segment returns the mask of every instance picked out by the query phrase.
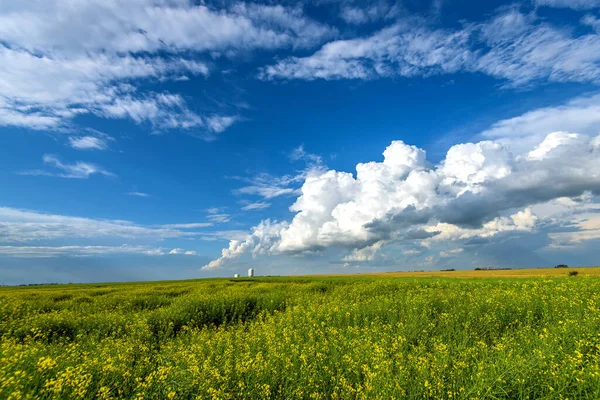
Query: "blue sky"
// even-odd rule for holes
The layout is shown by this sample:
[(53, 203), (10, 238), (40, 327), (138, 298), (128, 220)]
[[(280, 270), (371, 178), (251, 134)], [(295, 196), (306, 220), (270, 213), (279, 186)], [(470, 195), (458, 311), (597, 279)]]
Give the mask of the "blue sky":
[(0, 283), (115, 281), (229, 276), (253, 266), (258, 274), (273, 275), (487, 267), (545, 267), (559, 264), (598, 265), (596, 246), (600, 243), (600, 1), (538, 0), (506, 3), (449, 0), (385, 2), (336, 1), (259, 3), (165, 0), (91, 1), (74, 4), (65, 0), (2, 3), (0, 15)]

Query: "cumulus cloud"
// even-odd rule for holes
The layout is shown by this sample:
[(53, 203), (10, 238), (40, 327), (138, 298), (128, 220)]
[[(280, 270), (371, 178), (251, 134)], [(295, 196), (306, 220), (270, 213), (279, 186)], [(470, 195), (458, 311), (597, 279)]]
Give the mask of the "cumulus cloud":
[(210, 72), (209, 63), (202, 61), (208, 53), (235, 56), (240, 53), (258, 49), (306, 48), (337, 34), (334, 29), (306, 17), (301, 8), (239, 3), (219, 8), (184, 0), (87, 1), (75, 3), (65, 0), (34, 1), (0, 7), (0, 125), (57, 130), (65, 129), (77, 114), (94, 114), (102, 117), (128, 118), (138, 123), (150, 123), (157, 129), (195, 129), (218, 134), (237, 121), (237, 117), (225, 114), (200, 115), (192, 110), (180, 99), (178, 103), (165, 103), (163, 95), (141, 91), (139, 82), (188, 79), (192, 76), (206, 77)]
[(355, 249), (349, 254), (345, 256), (340, 260), (343, 262), (368, 262), (376, 260), (379, 255), (378, 253), (381, 248), (385, 245), (385, 241), (380, 241), (371, 246), (366, 247), (361, 249)]
[(404, 19), (369, 36), (329, 42), (312, 55), (305, 57), (288, 57), (262, 69), (258, 75), (263, 79), (327, 79), (373, 79), (381, 77), (400, 76), (406, 77), (427, 76), (460, 72), (483, 73), (507, 82), (507, 86), (527, 86), (539, 81), (600, 83), (600, 34), (575, 34), (574, 31), (554, 26), (532, 15), (524, 14), (515, 9), (508, 9), (482, 23), (465, 23), (462, 29), (435, 29), (425, 22), (414, 18)]
[(600, 149), (596, 144), (597, 138), (564, 132), (549, 133), (537, 147), (517, 155), (501, 144), (491, 141), (455, 145), (449, 149), (445, 159), (435, 166), (427, 162), (425, 151), (400, 141), (394, 141), (384, 150), (382, 162), (359, 163), (356, 167), (356, 174), (331, 170), (307, 175), (300, 191), (300, 195), (290, 209), (296, 213), (291, 222), (264, 220), (242, 241), (234, 240), (223, 250), (220, 258), (202, 268), (206, 270), (219, 268), (244, 255), (300, 254), (321, 251), (328, 248), (340, 248), (352, 251), (343, 261), (372, 260), (382, 244), (411, 241), (426, 246), (445, 240), (463, 240), (476, 237), (491, 238), (500, 233), (531, 232), (539, 219), (532, 211), (532, 206), (565, 197), (572, 198), (588, 192), (600, 194)]
[(49, 170), (34, 170), (21, 172), (22, 175), (43, 176), (49, 176), (76, 179), (86, 179), (95, 174), (110, 176), (115, 176), (114, 174), (95, 164), (81, 161), (78, 161), (72, 164), (65, 164), (56, 155), (43, 155), (43, 163), (52, 168)]
[(527, 155), (528, 158), (534, 160), (542, 160), (548, 156), (548, 154), (558, 147), (561, 146), (567, 145), (579, 138), (579, 135), (574, 133), (564, 132), (559, 131), (548, 134), (544, 140), (531, 151)]
[(578, 246), (587, 241), (600, 238), (600, 200), (590, 192), (585, 192), (583, 195), (571, 198), (563, 197), (544, 203), (532, 207), (533, 211), (548, 228), (557, 227), (554, 232), (550, 231), (548, 235), (550, 242), (548, 246), (550, 249), (573, 248)]

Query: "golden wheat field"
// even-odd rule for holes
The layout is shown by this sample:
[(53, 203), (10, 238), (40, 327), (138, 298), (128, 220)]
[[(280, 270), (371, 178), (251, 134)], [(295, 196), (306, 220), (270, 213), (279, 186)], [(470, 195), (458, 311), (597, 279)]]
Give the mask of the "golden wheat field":
[(436, 273), (395, 273), (374, 275), (236, 279), (211, 279), (190, 281), (0, 288), (0, 399), (425, 399), (600, 399), (600, 269), (580, 269), (577, 276), (567, 276), (568, 270), (478, 271)]

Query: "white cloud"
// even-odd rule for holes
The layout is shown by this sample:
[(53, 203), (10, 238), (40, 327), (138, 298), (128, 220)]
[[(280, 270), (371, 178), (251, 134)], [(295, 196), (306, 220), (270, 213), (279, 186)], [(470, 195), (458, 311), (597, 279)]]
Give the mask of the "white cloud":
[(420, 250), (412, 249), (409, 249), (402, 251), (402, 255), (403, 254), (407, 256), (414, 256), (418, 255), (422, 253)]
[(541, 160), (547, 157), (548, 154), (558, 147), (561, 146), (570, 144), (573, 141), (578, 139), (580, 135), (567, 132), (562, 132), (553, 132), (547, 135), (545, 139), (531, 151), (527, 155), (528, 158), (534, 160)]
[(233, 190), (234, 195), (256, 195), (268, 199), (286, 195), (291, 195), (297, 193), (297, 185), (303, 180), (304, 174), (300, 174), (295, 176), (287, 175), (280, 177), (273, 176), (266, 173), (262, 173), (252, 178), (247, 178), (237, 177), (233, 178), (249, 183), (249, 185)]
[[(491, 238), (502, 232), (531, 232), (535, 227), (538, 220), (538, 216), (534, 215), (531, 208), (527, 208), (507, 217), (497, 217), (477, 228), (467, 227), (467, 228), (443, 222), (433, 224), (424, 228), (428, 232), (436, 234), (423, 240), (420, 244), (426, 247), (431, 247), (435, 243), (439, 243), (448, 241), (465, 240), (473, 238)], [(440, 254), (443, 258), (449, 255), (444, 256)], [(450, 254), (456, 254), (457, 252)]]
[(350, 24), (359, 25), (384, 19), (387, 19), (395, 17), (399, 11), (397, 6), (391, 6), (384, 2), (378, 2), (380, 3), (373, 4), (365, 8), (355, 7), (347, 5), (343, 6), (340, 11), (340, 16), (346, 23)]
[(556, 248), (573, 248), (589, 240), (600, 239), (600, 216), (593, 214), (585, 217), (580, 217), (573, 221), (575, 226), (573, 230), (562, 232), (553, 232), (548, 234), (552, 242), (549, 247)]
[(214, 223), (225, 223), (230, 221), (232, 217), (228, 214), (222, 213), (212, 213), (207, 216), (207, 219)]
[[(214, 131), (204, 118), (189, 110), (181, 96), (169, 94), (154, 94), (154, 95), (142, 98), (135, 98), (129, 95), (122, 96), (109, 103), (100, 105), (93, 112), (107, 118), (130, 118), (138, 124), (149, 123), (154, 127), (160, 129), (188, 129), (205, 127), (210, 131)], [(205, 136), (208, 140), (213, 136)]]
[[(427, 164), (423, 150), (396, 140), (384, 151), (384, 161), (357, 164), (355, 177), (349, 173), (330, 170), (307, 176), (301, 189), (301, 194), (290, 208), (296, 214), (291, 222), (263, 221), (242, 241), (235, 240), (223, 251), (221, 257), (205, 266), (205, 270), (219, 268), (229, 261), (245, 254), (262, 255), (313, 252), (335, 247), (355, 250), (345, 260), (370, 260), (381, 242), (420, 242), (424, 247), (438, 241), (463, 240), (475, 237), (491, 238), (501, 233), (532, 231), (540, 219), (532, 212), (531, 206), (559, 198), (580, 196), (587, 191), (600, 191), (600, 154), (594, 139), (580, 134), (577, 141), (567, 141), (555, 147), (542, 144), (517, 155), (500, 144), (491, 141), (455, 145), (449, 150), (445, 160), (435, 166)], [(544, 140), (552, 142), (556, 135), (551, 134)], [(525, 157), (531, 150), (536, 157)]]
[(463, 252), (464, 250), (461, 248), (458, 248), (454, 249), (446, 251), (441, 251), (439, 255), (445, 258), (455, 256)]
[(573, 248), (578, 246), (589, 240), (600, 238), (600, 203), (591, 192), (585, 192), (583, 195), (572, 198), (560, 198), (544, 203), (532, 207), (533, 211), (540, 219), (540, 223), (549, 227), (558, 227), (558, 232), (549, 231), (548, 236), (551, 241), (549, 245), (550, 248), (570, 248), (573, 252)]
[(345, 256), (340, 260), (343, 262), (368, 262), (376, 260), (378, 253), (385, 244), (385, 241), (380, 241), (371, 246), (366, 247), (361, 249), (355, 249), (349, 254)]
[(61, 215), (48, 214), (5, 207), (0, 207), (0, 243), (25, 242), (43, 240), (51, 240), (69, 238), (110, 238), (145, 239), (159, 240), (171, 238), (199, 237), (210, 233), (188, 230), (196, 228), (204, 228), (206, 224), (176, 224), (157, 226), (144, 226), (129, 221), (96, 219)]
[(54, 169), (48, 170), (34, 170), (21, 172), (22, 175), (45, 176), (49, 176), (65, 178), (80, 179), (86, 179), (95, 174), (103, 175), (112, 177), (116, 175), (107, 171), (98, 165), (81, 161), (77, 161), (73, 164), (65, 164), (57, 157), (53, 155), (43, 155), (44, 164)]
[(197, 255), (197, 252), (195, 251), (187, 251), (183, 249), (179, 248), (175, 248), (168, 252), (170, 253), (167, 254), (172, 255)]
[(130, 196), (143, 197), (150, 197), (150, 195), (146, 193), (142, 192), (139, 192), (135, 191), (136, 192), (131, 192), (125, 193)]
[(156, 248), (144, 246), (121, 245), (123, 246), (0, 246), (0, 256), (5, 256), (19, 258), (45, 258), (62, 257), (66, 256), (71, 257), (92, 257), (116, 255), (136, 255), (159, 256), (167, 254), (167, 250), (163, 248)]
[(0, 125), (59, 130), (69, 125), (75, 115), (92, 113), (99, 116), (115, 118), (130, 118), (137, 123), (150, 123), (157, 129), (196, 129), (219, 133), (235, 122), (237, 117), (218, 115), (202, 116), (189, 109), (183, 100), (176, 104), (165, 104), (160, 94), (138, 91), (140, 81), (166, 80), (194, 76), (207, 76), (210, 72), (208, 64), (200, 60), (205, 53), (216, 52), (233, 56), (238, 53), (257, 49), (302, 48), (310, 46), (336, 34), (336, 30), (305, 17), (302, 9), (240, 3), (220, 9), (182, 0), (164, 1), (160, 0), (104, 1), (94, 0), (76, 3), (66, 0), (34, 1), (0, 7)]
[(224, 131), (238, 120), (238, 118), (234, 116), (212, 116), (207, 118), (207, 124), (211, 131), (216, 133), (220, 133)]
[(600, 131), (600, 94), (577, 97), (563, 105), (542, 108), (527, 112), (522, 115), (497, 122), (480, 135), (484, 138), (492, 139), (509, 146), (516, 151), (523, 151), (539, 143), (548, 133), (561, 131), (566, 132), (574, 132), (591, 136), (597, 135)]
[(271, 203), (263, 202), (253, 202), (255, 203), (250, 203), (242, 207), (242, 210), (247, 211), (262, 210), (267, 208), (271, 206)]
[(305, 168), (293, 174), (288, 174), (281, 176), (276, 176), (266, 173), (261, 173), (253, 177), (232, 177), (235, 179), (248, 183), (249, 185), (233, 190), (233, 194), (238, 195), (254, 195), (259, 196), (265, 199), (270, 199), (281, 196), (299, 195), (299, 186), (308, 176), (318, 174), (324, 171), (325, 167), (322, 157), (316, 154), (306, 152), (303, 145), (301, 145), (290, 152), (288, 156), (291, 162), (301, 161), (305, 163)]
[(82, 150), (105, 150), (108, 148), (108, 144), (106, 140), (102, 138), (91, 136), (85, 136), (81, 137), (69, 137), (69, 145), (75, 149)]
[[(335, 33), (333, 29), (306, 18), (300, 8), (238, 3), (227, 9), (217, 9), (183, 0), (170, 1), (154, 0), (136, 0), (125, 2), (95, 0), (74, 4), (66, 0), (54, 0), (45, 2), (35, 1), (5, 8), (0, 16), (0, 34), (7, 42), (16, 44), (30, 51), (60, 48), (70, 52), (107, 50), (132, 53), (165, 51), (174, 53), (187, 50), (200, 51), (248, 50), (257, 48), (270, 49), (296, 46), (301, 47), (310, 46)], [(70, 21), (64, 24), (58, 21)]]
[(290, 153), (289, 157), (291, 161), (304, 161), (308, 167), (308, 168), (312, 169), (323, 168), (324, 163), (322, 157), (319, 155), (306, 152), (304, 148), (304, 145), (300, 145), (300, 146), (296, 148)]
[(351, 7), (347, 6), (342, 8), (340, 15), (342, 19), (348, 23), (353, 24), (361, 24), (365, 23), (369, 21), (369, 17), (366, 12), (366, 11), (361, 8), (355, 7)]
[(590, 14), (586, 14), (581, 20), (581, 24), (589, 26), (593, 29), (598, 33), (600, 33), (600, 19)]
[(212, 222), (203, 222), (199, 223), (190, 223), (172, 224), (162, 225), (163, 228), (174, 229), (194, 229), (210, 227), (214, 225)]
[(413, 77), (462, 72), (483, 73), (506, 81), (508, 86), (527, 86), (539, 81), (600, 83), (600, 35), (594, 34), (575, 35), (574, 31), (552, 25), (532, 15), (525, 15), (513, 8), (499, 14), (487, 21), (479, 24), (471, 23), (458, 30), (434, 29), (424, 22), (417, 19), (404, 19), (369, 36), (353, 39), (332, 41), (308, 57), (289, 57), (262, 69), (258, 76), (264, 79), (370, 79), (393, 76)]
[(244, 233), (243, 237), (237, 237), (231, 240), (228, 248), (223, 248), (221, 258), (217, 259), (202, 267), (203, 270), (212, 270), (222, 268), (228, 260), (235, 259), (248, 252), (256, 255), (261, 254), (269, 254), (274, 251), (282, 231), (288, 226), (286, 222), (280, 223), (272, 223), (268, 220), (262, 222), (252, 229), (252, 234)]
[(139, 56), (106, 54), (88, 54), (63, 56), (59, 54), (44, 54), (37, 56), (22, 50), (0, 46), (0, 125), (9, 125), (27, 127), (35, 129), (64, 129), (75, 116), (90, 113), (105, 117), (120, 118), (131, 118), (137, 123), (150, 122), (161, 127), (170, 127), (159, 118), (167, 113), (176, 114), (168, 120), (178, 117), (189, 121), (194, 115), (185, 105), (168, 103), (169, 94), (138, 94), (132, 84), (141, 79), (155, 79), (185, 70), (191, 73), (197, 69), (196, 64), (175, 59), (151, 58)]
[(311, 56), (301, 58), (297, 57), (290, 57), (263, 69), (259, 76), (265, 79), (279, 78), (294, 79), (370, 79), (383, 76), (412, 76), (446, 72), (457, 72), (465, 63), (465, 59), (472, 56), (466, 47), (469, 36), (468, 32), (449, 33), (444, 31), (433, 31), (428, 28), (419, 26), (412, 21), (404, 21), (380, 31), (368, 37), (346, 40), (339, 40), (328, 43)]
[(534, 0), (536, 5), (541, 6), (553, 7), (558, 8), (571, 8), (577, 10), (584, 10), (596, 8), (600, 7), (600, 0)]

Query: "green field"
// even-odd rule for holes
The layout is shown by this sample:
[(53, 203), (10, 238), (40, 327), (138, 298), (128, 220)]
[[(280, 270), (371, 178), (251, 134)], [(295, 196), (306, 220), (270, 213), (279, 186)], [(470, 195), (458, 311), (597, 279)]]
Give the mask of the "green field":
[(308, 399), (477, 398), (481, 399), (600, 398), (600, 278), (591, 276), (568, 277), (565, 270), (561, 276), (520, 278), (398, 277), (376, 276), (230, 279), (124, 284), (74, 285), (0, 289), (0, 399), (37, 398), (123, 398)]

